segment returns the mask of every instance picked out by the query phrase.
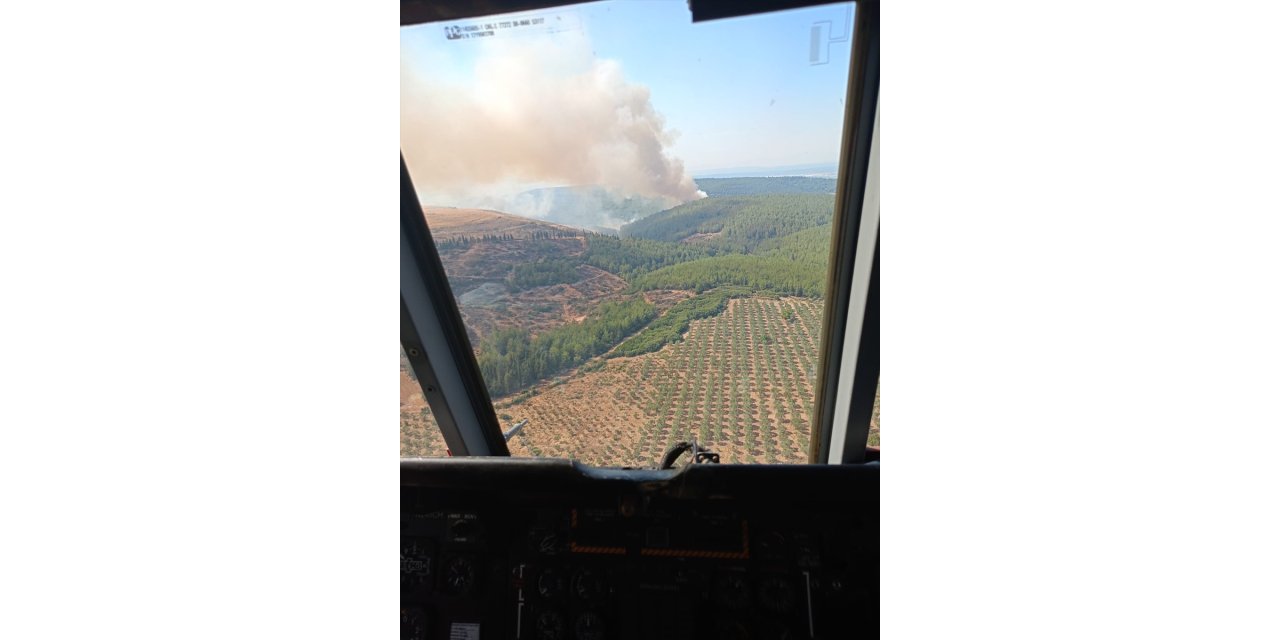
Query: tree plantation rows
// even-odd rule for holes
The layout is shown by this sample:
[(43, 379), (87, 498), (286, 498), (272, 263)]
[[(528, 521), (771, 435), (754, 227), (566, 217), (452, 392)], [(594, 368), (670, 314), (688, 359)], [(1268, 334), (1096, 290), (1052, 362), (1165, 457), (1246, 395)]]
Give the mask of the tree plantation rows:
[[(755, 298), (735, 301), (727, 313), (671, 351), (668, 364), (680, 374), (659, 379), (658, 391), (647, 408), (651, 415), (636, 457), (660, 456), (671, 444), (694, 437), (720, 453), (725, 462), (801, 462), (807, 459), (809, 439), (808, 425), (813, 397), (811, 368), (816, 366), (820, 321), (817, 305)], [(790, 322), (780, 312), (783, 305), (794, 310)]]
[(821, 320), (821, 304), (807, 299), (750, 297), (727, 300), (724, 313), (693, 322), (684, 340), (652, 354), (607, 360), (599, 369), (554, 386), (541, 388), (531, 397), (519, 403), (500, 402), (495, 406), (514, 420), (529, 418), (529, 425), (510, 444), (515, 455), (572, 457), (596, 465), (653, 467), (672, 444), (695, 437), (721, 454), (724, 462), (802, 462), (807, 460), (813, 387)]
[(448, 237), (434, 239), (438, 249), (456, 249), (469, 247), (474, 244), (502, 242), (509, 242), (517, 240), (540, 240), (574, 238), (581, 237), (581, 231), (548, 227), (522, 233), (518, 236), (512, 233), (455, 234)]
[(400, 441), (402, 457), (416, 456), (431, 457), (438, 457), (446, 455), (446, 448), (443, 438), (423, 396), (415, 374), (402, 350), (400, 363), (401, 395)]
[(447, 448), (442, 436), (429, 408), (425, 406), (410, 410), (402, 406), (400, 423), (401, 431), (401, 457), (445, 457)]
[(678, 342), (688, 328), (691, 321), (717, 315), (723, 311), (729, 299), (749, 296), (752, 292), (742, 287), (722, 287), (711, 292), (685, 300), (677, 304), (643, 330), (620, 345), (608, 355), (612, 357), (633, 356), (660, 350), (664, 345)]
[[(806, 461), (822, 305), (806, 299), (738, 298), (728, 313), (695, 322), (683, 343), (661, 352), (632, 358), (596, 360), (579, 371), (587, 373), (565, 383), (495, 402), (495, 410), (504, 428), (519, 420), (530, 419), (529, 426), (509, 443), (513, 456), (572, 457), (592, 465), (653, 467), (672, 443), (694, 436), (722, 455), (723, 462), (770, 462), (797, 463)], [(401, 456), (445, 456), (445, 443), (416, 386), (408, 384), (413, 372), (402, 357)], [(879, 445), (879, 394), (878, 389), (869, 445)], [(750, 340), (751, 331), (763, 331), (759, 340)]]

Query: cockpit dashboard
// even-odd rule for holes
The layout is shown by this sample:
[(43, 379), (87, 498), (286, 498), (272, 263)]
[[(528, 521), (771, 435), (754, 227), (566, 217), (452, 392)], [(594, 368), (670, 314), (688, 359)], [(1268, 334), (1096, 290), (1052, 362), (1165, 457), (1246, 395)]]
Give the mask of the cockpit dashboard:
[(796, 639), (870, 637), (878, 634), (879, 463), (856, 465), (733, 465), (693, 464), (678, 470), (596, 469), (563, 459), (411, 459), (401, 461), (401, 638), (576, 640), (667, 638)]

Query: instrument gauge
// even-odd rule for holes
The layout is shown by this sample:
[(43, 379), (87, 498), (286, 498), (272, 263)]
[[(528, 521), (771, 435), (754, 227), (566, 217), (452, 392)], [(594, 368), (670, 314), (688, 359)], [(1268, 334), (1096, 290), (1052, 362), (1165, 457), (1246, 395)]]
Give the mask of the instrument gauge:
[(447, 592), (457, 595), (466, 595), (474, 588), (476, 579), (476, 570), (471, 561), (466, 558), (459, 556), (451, 559), (445, 567), (443, 578)]
[(557, 599), (562, 596), (565, 590), (565, 578), (558, 572), (552, 569), (548, 569), (541, 572), (537, 580), (536, 587), (538, 593), (542, 598), (550, 600)]
[(540, 640), (560, 640), (564, 637), (566, 629), (564, 617), (557, 611), (550, 610), (541, 612), (536, 619), (536, 637)]
[(605, 637), (604, 632), (604, 620), (596, 613), (588, 612), (579, 615), (575, 623), (575, 640), (601, 640)]

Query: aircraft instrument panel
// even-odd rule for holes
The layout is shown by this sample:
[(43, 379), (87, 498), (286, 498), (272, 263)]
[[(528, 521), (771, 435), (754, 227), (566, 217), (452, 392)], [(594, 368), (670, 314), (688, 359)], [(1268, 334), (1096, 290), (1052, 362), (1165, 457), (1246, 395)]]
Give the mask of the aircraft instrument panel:
[(600, 640), (607, 638), (705, 638), (758, 639), (849, 638), (878, 636), (879, 465), (692, 465), (676, 471), (594, 469), (563, 460), (459, 459), (405, 460), (401, 462), (401, 638), (438, 639)]

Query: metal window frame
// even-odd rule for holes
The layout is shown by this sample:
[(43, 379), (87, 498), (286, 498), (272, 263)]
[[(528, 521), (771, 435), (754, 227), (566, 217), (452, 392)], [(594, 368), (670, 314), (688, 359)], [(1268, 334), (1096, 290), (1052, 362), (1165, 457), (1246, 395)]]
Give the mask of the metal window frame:
[(819, 366), (811, 431), (810, 463), (857, 463), (864, 462), (872, 408), (879, 378), (879, 281), (878, 258), (879, 234), (879, 186), (878, 119), (880, 1), (862, 0), (856, 2), (854, 38), (834, 214)]
[[(586, 4), (592, 0), (400, 0), (400, 25), (405, 26), (434, 22), (477, 18), (491, 15), (552, 8), (575, 4)], [(687, 0), (693, 22), (744, 16), (844, 2), (848, 0)]]
[(401, 201), (400, 237), (401, 345), (412, 366), (451, 455), (460, 456), (510, 456), (464, 325), (402, 155), (400, 161)]

